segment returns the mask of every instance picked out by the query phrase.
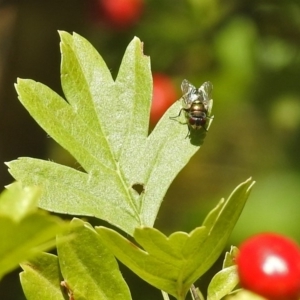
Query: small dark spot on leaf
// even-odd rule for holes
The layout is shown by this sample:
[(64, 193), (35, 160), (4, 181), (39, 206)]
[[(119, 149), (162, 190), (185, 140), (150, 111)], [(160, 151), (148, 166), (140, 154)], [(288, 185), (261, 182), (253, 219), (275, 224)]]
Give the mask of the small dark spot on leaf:
[(139, 183), (135, 183), (137, 184), (133, 184), (132, 187), (139, 195), (144, 192), (145, 188), (144, 190), (144, 185)]

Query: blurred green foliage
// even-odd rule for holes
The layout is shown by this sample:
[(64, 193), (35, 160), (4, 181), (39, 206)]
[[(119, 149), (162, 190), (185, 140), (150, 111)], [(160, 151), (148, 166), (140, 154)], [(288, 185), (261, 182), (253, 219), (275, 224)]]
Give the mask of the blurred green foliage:
[[(168, 74), (179, 88), (182, 80), (186, 78), (198, 87), (209, 79), (214, 85), (214, 120), (203, 147), (175, 180), (164, 201), (156, 226), (167, 234), (177, 230), (189, 231), (202, 222), (204, 214), (210, 209), (238, 183), (252, 175), (257, 183), (233, 235), (232, 242), (237, 243), (253, 232), (270, 230), (284, 232), (300, 241), (300, 232), (296, 226), (299, 213), (300, 149), (300, 2), (295, 0), (253, 1), (188, 0), (184, 1), (162, 0), (146, 0), (142, 17), (136, 25), (122, 30), (116, 30), (103, 23), (91, 9), (97, 0), (71, 0), (55, 1), (22, 0), (0, 3), (0, 12), (7, 12), (7, 7), (18, 12), (12, 18), (10, 36), (0, 40), (8, 51), (1, 57), (0, 108), (0, 161), (7, 161), (23, 156), (50, 158), (57, 162), (79, 167), (74, 161), (38, 128), (18, 102), (13, 87), (16, 77), (31, 78), (44, 82), (57, 91), (61, 91), (59, 80), (59, 54), (57, 30), (75, 31), (84, 36), (100, 51), (115, 77), (125, 48), (133, 36), (138, 36), (144, 43), (145, 54), (151, 56), (152, 70)], [(1, 185), (9, 183), (6, 168), (0, 170)], [(0, 35), (4, 30), (3, 21), (0, 25)], [(5, 295), (4, 299), (18, 299)]]

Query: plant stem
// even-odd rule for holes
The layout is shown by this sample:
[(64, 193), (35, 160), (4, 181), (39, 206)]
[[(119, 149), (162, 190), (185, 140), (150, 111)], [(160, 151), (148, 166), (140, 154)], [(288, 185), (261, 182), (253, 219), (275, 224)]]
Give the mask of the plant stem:
[(161, 290), (163, 297), (164, 300), (170, 300), (170, 299), (167, 293)]
[(193, 300), (204, 300), (204, 298), (202, 294), (201, 293), (197, 287), (196, 289), (194, 285), (192, 285), (190, 289), (190, 290)]

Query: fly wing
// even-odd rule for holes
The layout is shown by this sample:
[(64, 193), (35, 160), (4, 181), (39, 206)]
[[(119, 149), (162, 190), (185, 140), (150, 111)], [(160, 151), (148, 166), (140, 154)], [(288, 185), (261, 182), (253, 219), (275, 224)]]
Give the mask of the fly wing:
[(190, 90), (194, 88), (194, 86), (187, 80), (185, 79), (182, 81), (181, 88), (183, 95), (184, 95), (190, 92)]
[(203, 83), (198, 90), (198, 91), (201, 96), (204, 106), (209, 110), (212, 100), (212, 93), (213, 87), (212, 83), (208, 81), (208, 82)]
[(189, 108), (191, 105), (193, 101), (193, 97), (190, 96), (193, 94), (198, 90), (187, 80), (185, 79), (182, 81), (181, 88), (183, 95), (182, 97), (183, 101), (184, 108)]

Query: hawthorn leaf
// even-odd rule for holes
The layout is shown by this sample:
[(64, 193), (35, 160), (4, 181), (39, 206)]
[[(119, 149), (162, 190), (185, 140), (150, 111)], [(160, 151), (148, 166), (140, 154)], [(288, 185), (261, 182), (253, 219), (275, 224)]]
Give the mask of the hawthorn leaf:
[(41, 251), (49, 249), (55, 245), (55, 235), (65, 230), (66, 224), (57, 217), (50, 215), (43, 211), (37, 209), (36, 205), (40, 196), (40, 190), (36, 187), (25, 187), (24, 189), (20, 183), (13, 183), (1, 194), (0, 199), (0, 279), (5, 274), (17, 267), (19, 263), (33, 257)]
[(8, 163), (9, 170), (13, 177), (27, 184), (42, 186), (42, 196), (39, 202), (40, 207), (50, 211), (75, 215), (93, 216), (105, 220), (132, 235), (136, 227), (147, 226), (152, 227), (166, 191), (176, 176), (202, 144), (206, 134), (206, 130), (192, 131), (187, 139), (188, 128), (184, 116), (172, 121), (170, 116), (176, 116), (182, 107), (180, 101), (175, 102), (162, 118), (148, 137), (149, 117), (152, 95), (152, 78), (149, 58), (143, 54), (142, 44), (138, 38), (134, 38), (126, 50), (116, 80), (113, 79), (103, 59), (87, 40), (75, 33), (71, 35), (60, 31), (62, 60), (61, 67), (61, 81), (66, 100), (43, 84), (27, 79), (18, 79), (16, 87), (20, 101), (43, 129), (58, 143), (71, 153), (84, 170), (75, 169), (52, 162), (24, 157)]
[(5, 187), (7, 189), (3, 191), (0, 196), (0, 217), (7, 217), (11, 219), (17, 223), (28, 216), (37, 211), (37, 207), (39, 199), (41, 192), (38, 187), (22, 187), (22, 184), (19, 182), (15, 182)]
[(239, 290), (235, 291), (231, 294), (226, 297), (226, 299), (231, 300), (265, 300), (267, 299), (263, 297), (248, 290), (241, 289)]
[(237, 267), (235, 261), (236, 256), (238, 252), (238, 247), (231, 246), (230, 252), (226, 252), (225, 257), (223, 263), (222, 270), (215, 275), (212, 279), (208, 287), (208, 300), (218, 300), (229, 294), (236, 287), (239, 282), (239, 278), (237, 272)]
[(218, 300), (222, 298), (231, 292), (237, 285), (239, 281), (239, 279), (236, 266), (232, 266), (223, 269), (214, 276), (211, 281), (208, 287), (208, 291), (207, 298), (209, 300)]
[(63, 290), (61, 283), (63, 280), (60, 270), (59, 266), (58, 257), (55, 255), (47, 253), (39, 253), (36, 257), (27, 262), (22, 263), (21, 266), (24, 271), (20, 273), (20, 278), (22, 287), (27, 300), (67, 300), (66, 294)]
[[(203, 246), (202, 250), (203, 256), (199, 255), (195, 257), (194, 263), (200, 267), (193, 270), (187, 277), (188, 277), (187, 281), (193, 282), (207, 271), (213, 264), (218, 258), (224, 249), (226, 245), (228, 239), (245, 205), (253, 186), (256, 183), (250, 178), (238, 186), (237, 186), (225, 202), (215, 219), (215, 220), (209, 229), (209, 236)], [(192, 271), (193, 265), (190, 268)]]
[(176, 232), (167, 237), (157, 229), (148, 227), (136, 228), (134, 234), (134, 238), (141, 247), (141, 249), (115, 231), (104, 227), (95, 227), (99, 233), (101, 238), (119, 260), (144, 280), (156, 287), (179, 299), (184, 299), (192, 284), (208, 270), (218, 258), (225, 246), (228, 238), (238, 219), (248, 197), (253, 183), (252, 179), (248, 179), (247, 181), (239, 185), (225, 202), (218, 214), (213, 213), (218, 210), (219, 205), (209, 214), (215, 216), (215, 220), (210, 219), (208, 228), (205, 226), (198, 227), (188, 234), (183, 232)]
[(236, 265), (235, 261), (239, 251), (237, 247), (233, 246), (231, 246), (231, 248), (229, 252), (226, 252), (222, 267), (223, 269), (226, 268)]
[(211, 229), (213, 226), (215, 222), (217, 217), (220, 213), (225, 204), (225, 200), (223, 197), (216, 206), (216, 207), (209, 212), (206, 217), (202, 225), (209, 229)]
[(207, 231), (204, 226), (197, 228), (189, 234), (182, 232), (174, 232), (171, 236), (167, 237), (155, 228), (137, 228), (134, 235), (136, 240), (145, 250), (138, 247), (115, 231), (104, 227), (98, 227), (95, 229), (99, 232), (100, 236), (117, 258), (140, 277), (155, 287), (164, 291), (178, 299), (184, 299), (190, 287), (185, 285), (185, 280), (182, 269), (184, 269), (186, 264), (186, 260), (193, 259), (192, 254), (196, 251), (200, 251), (201, 247), (207, 236)]
[(130, 292), (119, 270), (118, 265), (114, 256), (106, 247), (103, 243), (98, 234), (89, 223), (76, 219), (72, 219), (70, 226), (70, 231), (57, 238), (57, 248), (60, 266), (64, 281), (75, 299), (102, 300), (114, 299), (115, 300), (131, 300)]

